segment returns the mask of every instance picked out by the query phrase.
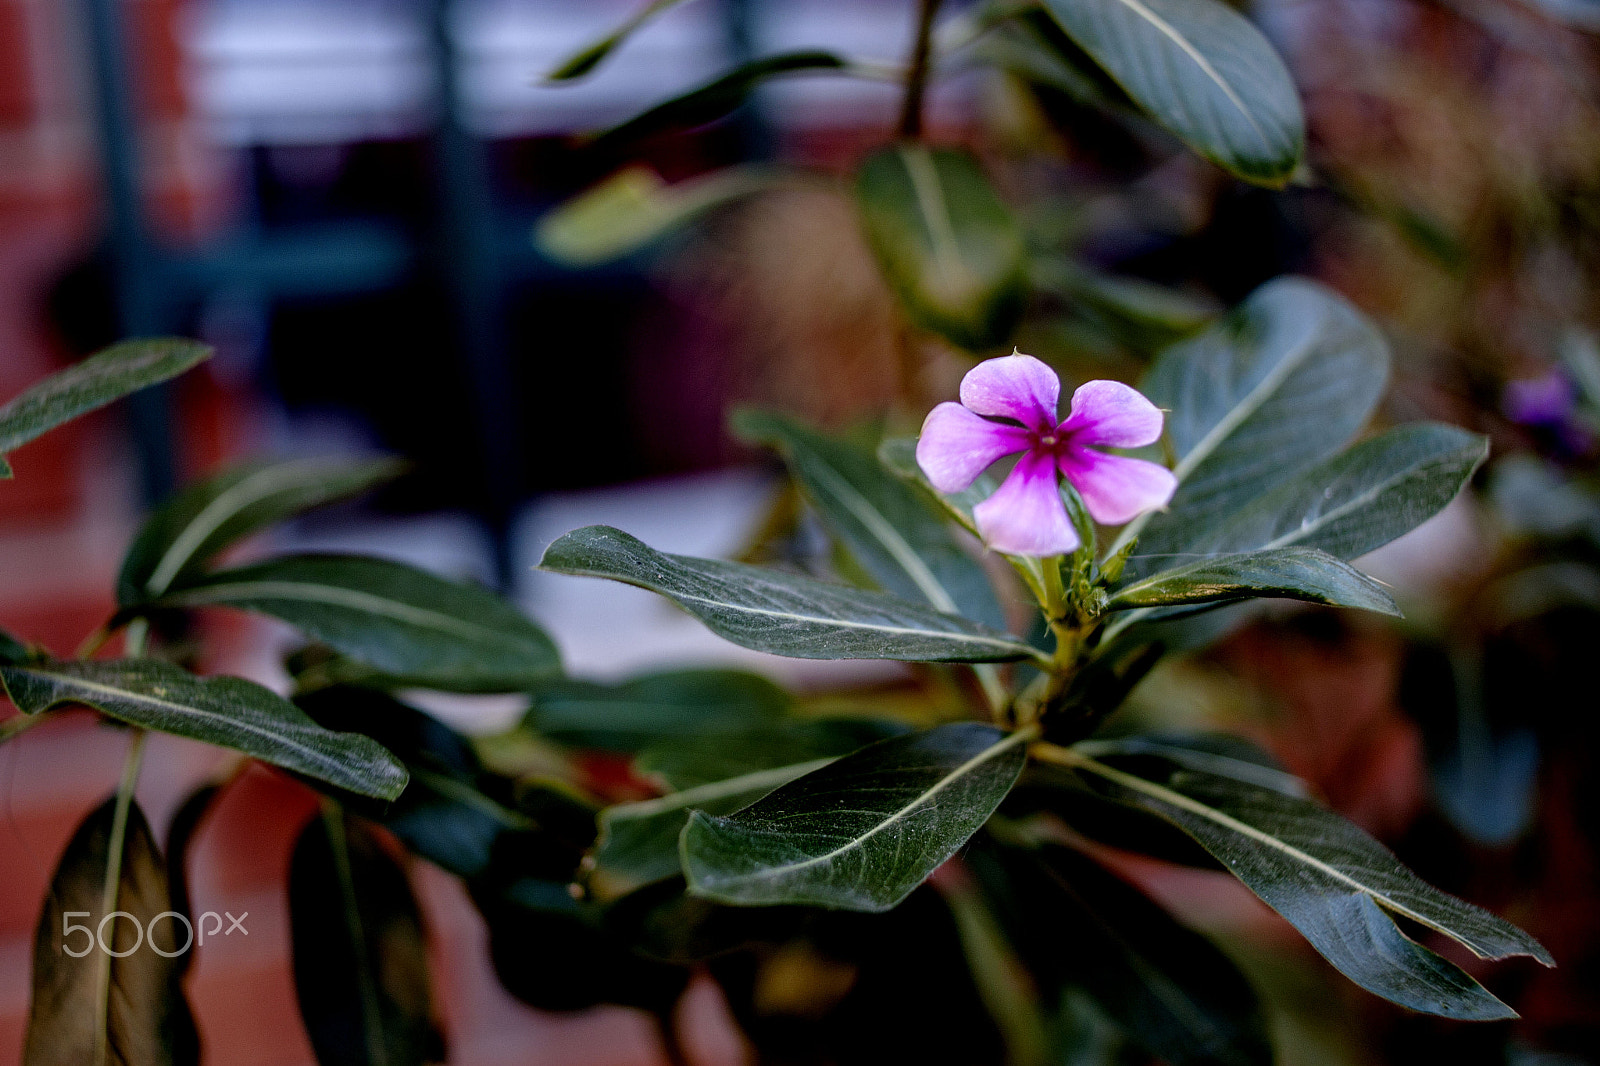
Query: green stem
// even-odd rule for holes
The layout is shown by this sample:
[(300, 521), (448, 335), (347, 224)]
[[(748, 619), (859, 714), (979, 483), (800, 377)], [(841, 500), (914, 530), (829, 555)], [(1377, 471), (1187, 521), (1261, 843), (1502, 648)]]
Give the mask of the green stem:
[[(105, 881), (102, 894), (101, 921), (117, 910), (128, 820), (141, 767), (147, 734), (142, 729), (134, 729), (116, 798), (108, 846)], [(102, 953), (97, 956), (95, 1032), (93, 1066), (105, 1066), (108, 1061), (108, 1036), (112, 955)], [(113, 947), (115, 939), (113, 921)]]
[(55, 711), (44, 711), (32, 715), (21, 714), (0, 723), (0, 744), (3, 744), (55, 715)]
[(919, 140), (923, 132), (923, 106), (930, 69), (932, 28), (941, 0), (918, 0), (917, 25), (906, 77), (905, 90), (899, 128), (901, 136), (908, 140)]
[(141, 617), (135, 619), (129, 623), (125, 631), (125, 656), (129, 658), (138, 658), (144, 655), (148, 641), (149, 624), (147, 619)]
[(387, 1066), (387, 1054), (378, 995), (369, 970), (369, 956), (348, 849), (348, 839), (342, 808), (335, 802), (324, 797), (321, 802), (322, 818), (338, 880), (345, 917), (355, 958), (358, 992), (362, 1007), (363, 1032), (371, 1066)]

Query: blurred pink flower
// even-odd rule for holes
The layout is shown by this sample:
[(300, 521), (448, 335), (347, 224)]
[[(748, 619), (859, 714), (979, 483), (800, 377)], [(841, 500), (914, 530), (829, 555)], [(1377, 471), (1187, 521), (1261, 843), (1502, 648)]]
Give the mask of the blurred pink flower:
[(1069, 416), (1057, 423), (1060, 380), (1048, 366), (1032, 356), (1017, 354), (983, 361), (962, 379), (959, 403), (941, 403), (926, 417), (917, 447), (917, 461), (934, 487), (945, 494), (965, 489), (994, 462), (1009, 454), (1023, 453), (1000, 487), (972, 512), (981, 536), (991, 548), (1005, 553), (1038, 556), (1061, 554), (1075, 550), (1081, 544), (1058, 489), (1057, 470), (1075, 487), (1095, 522), (1115, 526), (1168, 503), (1177, 485), (1173, 473), (1156, 463), (1102, 452), (1097, 447), (1137, 447), (1155, 442), (1161, 434), (1163, 415), (1149, 400), (1127, 385), (1107, 380), (1088, 381), (1074, 392)]

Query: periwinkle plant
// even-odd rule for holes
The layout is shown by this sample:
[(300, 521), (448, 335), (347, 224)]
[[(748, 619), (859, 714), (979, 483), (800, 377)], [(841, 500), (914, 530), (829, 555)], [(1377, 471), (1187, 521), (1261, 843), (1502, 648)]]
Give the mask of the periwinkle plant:
[[(511, 994), (546, 1010), (624, 1003), (655, 1015), (668, 1053), (685, 1062), (672, 1019), (692, 973), (709, 973), (758, 1052), (793, 1061), (1059, 1061), (1089, 1040), (1107, 1062), (1127, 1043), (1174, 1064), (1271, 1062), (1261, 1003), (1229, 958), (1105, 868), (1085, 841), (1229, 870), (1360, 987), (1415, 1010), (1474, 1021), (1513, 1013), (1461, 968), (1411, 938), (1397, 919), (1453, 939), (1480, 958), (1550, 955), (1520, 929), (1429, 886), (1256, 749), (1225, 735), (1130, 734), (1114, 716), (1160, 659), (1199, 647), (1228, 627), (1223, 608), (1269, 597), (1397, 615), (1388, 591), (1350, 563), (1437, 515), (1485, 458), (1485, 439), (1446, 424), (1407, 424), (1364, 434), (1387, 380), (1389, 352), (1365, 316), (1316, 282), (1279, 278), (1220, 318), (1176, 293), (1114, 277), (1030, 239), (970, 152), (922, 142), (923, 92), (960, 58), (1118, 115), (1141, 112), (1238, 179), (1280, 187), (1302, 166), (1303, 124), (1289, 77), (1261, 33), (1219, 0), (994, 0), (940, 21), (935, 0), (921, 0), (913, 56), (903, 72), (815, 51), (762, 58), (612, 130), (606, 143), (718, 118), (765, 78), (807, 71), (904, 80), (900, 139), (865, 158), (847, 191), (911, 338), (971, 355), (959, 402), (931, 405), (920, 439), (835, 437), (773, 411), (736, 412), (734, 433), (775, 450), (835, 549), (806, 572), (661, 553), (621, 530), (589, 526), (550, 544), (543, 569), (654, 589), (737, 645), (794, 658), (900, 660), (919, 683), (911, 700), (859, 693), (845, 716), (745, 671), (684, 668), (606, 685), (565, 676), (550, 637), (494, 594), (382, 559), (305, 554), (219, 567), (218, 556), (258, 530), (397, 475), (398, 464), (293, 462), (245, 466), (192, 485), (150, 516), (126, 553), (113, 616), (67, 661), (0, 633), (0, 681), (23, 715), (0, 726), (5, 741), (70, 706), (90, 708), (131, 737), (115, 795), (81, 824), (58, 864), (36, 939), (26, 1063), (197, 1062), (201, 1052), (182, 983), (186, 959), (63, 953), (60, 912), (81, 900), (91, 927), (119, 909), (141, 921), (186, 909), (186, 847), (247, 760), (234, 760), (182, 805), (159, 850), (134, 797), (148, 730), (199, 739), (282, 769), (319, 792), (320, 815), (302, 830), (289, 875), (294, 971), (310, 1043), (322, 1063), (422, 1063), (442, 1055), (419, 914), (399, 850), (458, 876), (484, 920), (497, 976)], [(630, 252), (703, 211), (789, 179), (773, 168), (737, 168), (674, 186), (632, 169), (546, 218), (538, 234), (546, 253), (578, 265)], [(0, 454), (77, 414), (190, 367), (208, 353), (187, 341), (121, 344), (0, 407)], [(287, 698), (240, 678), (197, 678), (165, 634), (183, 613), (214, 608), (266, 613), (301, 631)], [(1004, 350), (1040, 297), (1091, 307), (1150, 364), (1138, 384), (1082, 382), (1060, 419), (1060, 381), (1045, 361)], [(526, 694), (527, 717), (506, 735), (470, 741), (406, 702), (413, 691)], [(579, 78), (673, 0), (657, 0), (553, 75)], [(799, 989), (804, 1028), (773, 1022), (774, 1001)]]

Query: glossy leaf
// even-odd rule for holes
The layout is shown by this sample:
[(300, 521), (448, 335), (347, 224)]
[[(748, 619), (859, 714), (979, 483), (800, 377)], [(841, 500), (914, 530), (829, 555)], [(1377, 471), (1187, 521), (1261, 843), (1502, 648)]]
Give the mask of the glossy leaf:
[(1097, 62), (1148, 113), (1202, 155), (1240, 177), (1273, 187), (1285, 184), (1298, 165), (1304, 148), (1304, 117), (1294, 83), (1270, 43), (1248, 20), (1217, 0), (1044, 0), (1044, 6), (1064, 32)]
[(824, 758), (801, 763), (772, 767), (649, 800), (616, 805), (603, 810), (600, 815), (601, 834), (595, 856), (597, 874), (613, 894), (676, 875), (680, 872), (679, 840), (693, 808), (711, 814), (729, 814), (752, 803), (783, 784), (828, 764), (832, 759)]
[(1137, 550), (1161, 556), (1168, 548), (1193, 554), (1293, 547), (1318, 548), (1342, 559), (1352, 559), (1383, 546), (1440, 512), (1459, 492), (1489, 451), (1486, 438), (1452, 426), (1432, 422), (1401, 426), (1363, 442), (1307, 471), (1294, 481), (1243, 505), (1224, 521), (1204, 529), (1187, 531), (1177, 525), (1147, 532)]
[(983, 567), (955, 543), (945, 522), (935, 515), (909, 486), (886, 470), (872, 453), (815, 432), (795, 420), (770, 412), (747, 409), (735, 413), (731, 424), (741, 439), (774, 447), (783, 455), (790, 471), (829, 528), (882, 588), (911, 602), (922, 600), (941, 612), (961, 615), (996, 629), (1004, 629), (1005, 619)]
[(295, 990), (305, 1028), (317, 1060), (323, 1066), (417, 1066), (445, 1061), (444, 1039), (434, 1017), (426, 936), (419, 909), (402, 868), (386, 853), (370, 829), (337, 814), (312, 820), (300, 834), (291, 858), (288, 878), (289, 910)]
[(398, 460), (384, 459), (355, 463), (337, 460), (305, 459), (237, 467), (182, 491), (148, 518), (128, 550), (118, 581), (118, 602), (123, 606), (132, 606), (164, 593), (169, 587), (198, 573), (202, 565), (224, 548), (271, 525), (317, 506), (357, 494), (400, 474), (405, 467)]
[(865, 234), (886, 278), (911, 322), (969, 350), (980, 351), (1003, 345), (1020, 318), (1027, 295), (1026, 252), (1021, 229), (970, 153), (905, 144), (879, 150), (864, 161), (857, 174), (856, 191)]
[(719, 817), (696, 811), (681, 839), (683, 868), (692, 892), (736, 904), (806, 904), (862, 911), (885, 911), (897, 905), (981, 826), (1013, 786), (1026, 760), (1027, 733), (1005, 734), (990, 726), (963, 722), (880, 742), (798, 779), (731, 816)]
[(1487, 912), (1433, 888), (1399, 863), (1393, 854), (1353, 824), (1306, 799), (1252, 783), (1181, 766), (1151, 767), (1148, 762), (1124, 769), (1073, 751), (1062, 757), (1111, 797), (1163, 816), (1187, 832), (1274, 909), (1291, 922), (1337, 969), (1366, 990), (1415, 1010), (1465, 1020), (1512, 1018), (1516, 1014), (1460, 969), (1407, 937), (1393, 920), (1399, 915), (1450, 937), (1484, 959), (1526, 954), (1552, 966), (1550, 954), (1532, 937)]
[(609, 262), (640, 250), (716, 208), (773, 186), (778, 178), (770, 169), (751, 167), (732, 167), (669, 185), (647, 166), (633, 166), (621, 171), (578, 196), (554, 208), (541, 217), (534, 232), (535, 245), (546, 257), (569, 267), (587, 267)]
[(1121, 587), (1110, 598), (1108, 610), (1200, 604), (1260, 597), (1287, 598), (1328, 605), (1359, 608), (1397, 616), (1401, 613), (1387, 592), (1375, 580), (1323, 551), (1306, 548), (1279, 548), (1219, 556), (1164, 571)]
[(546, 76), (549, 82), (569, 81), (584, 77), (606, 60), (628, 37), (659, 14), (677, 5), (683, 0), (651, 0), (639, 7), (615, 29), (580, 49), (561, 63)]
[(966, 662), (1007, 661), (1037, 654), (1012, 636), (884, 594), (840, 586), (764, 568), (657, 552), (624, 532), (605, 526), (590, 526), (565, 535), (548, 547), (540, 568), (553, 572), (613, 579), (655, 591), (674, 600), (724, 638), (748, 648), (798, 658), (836, 659), (855, 658)]
[(1041, 9), (1035, 9), (996, 25), (977, 41), (975, 52), (980, 60), (998, 67), (1034, 85), (1062, 92), (1080, 104), (1104, 109), (1120, 115), (1141, 115), (1138, 107), (1123, 89)]
[(260, 685), (235, 677), (197, 677), (170, 663), (150, 659), (55, 662), (0, 667), (6, 693), (23, 713), (34, 714), (62, 704), (81, 704), (131, 724), (232, 749), (360, 794), (393, 800), (404, 789), (408, 775), (400, 762), (367, 736), (323, 730), (293, 704)]
[(802, 50), (769, 56), (747, 62), (713, 80), (668, 100), (598, 135), (596, 143), (609, 146), (631, 141), (668, 129), (690, 129), (706, 125), (726, 117), (736, 110), (762, 82), (774, 77), (799, 73), (848, 72), (851, 65), (837, 54), (816, 50)]
[(1292, 481), (1341, 449), (1366, 420), (1386, 385), (1389, 362), (1388, 347), (1374, 326), (1345, 300), (1319, 284), (1296, 278), (1280, 278), (1261, 287), (1233, 312), (1202, 333), (1165, 351), (1143, 381), (1142, 392), (1167, 412), (1167, 434), (1176, 453), (1179, 486), (1167, 510), (1125, 525), (1111, 551), (1140, 535), (1138, 554), (1130, 563), (1129, 577), (1170, 562), (1155, 555), (1182, 550), (1190, 540), (1204, 541), (1213, 529), (1228, 524), (1249, 501)]
[[(123, 341), (31, 386), (0, 408), (0, 458), (61, 424), (137, 391), (180, 374), (213, 355), (211, 347), (192, 340), (172, 338)], [(0, 477), (11, 477), (10, 464), (0, 459)]]
[(482, 587), (453, 582), (405, 564), (377, 558), (335, 555), (295, 555), (213, 574), (172, 590), (158, 602), (165, 607), (229, 606), (279, 617), (339, 651), (390, 675), (420, 686), (468, 692), (516, 691), (560, 671), (558, 651), (543, 630), (505, 601)]
[(1006, 900), (1011, 933), (1031, 972), (1051, 990), (1084, 989), (1137, 1044), (1174, 1066), (1270, 1066), (1273, 1057), (1260, 1004), (1248, 980), (1233, 963), (1204, 937), (1182, 926), (1160, 906), (1083, 854), (1057, 844), (1028, 849), (1008, 848), (974, 852), (973, 863), (988, 888)]
[[(35, 937), (33, 957), (33, 993), (22, 1060), (24, 1066), (83, 1066), (101, 1061), (111, 1066), (140, 1066), (153, 1063), (194, 1066), (200, 1061), (198, 1035), (180, 980), (193, 944), (180, 917), (159, 917), (174, 907), (169, 898), (166, 869), (138, 804), (128, 805), (112, 911), (105, 908), (105, 892), (112, 855), (116, 802), (114, 798), (96, 809), (79, 825), (60, 860), (45, 898)], [(132, 917), (105, 918), (116, 910)]]
[(689, 669), (645, 675), (610, 685), (565, 678), (551, 679), (535, 687), (528, 722), (539, 734), (576, 746), (633, 752), (670, 737), (745, 728), (782, 719), (793, 700), (784, 690), (760, 675), (735, 670)]

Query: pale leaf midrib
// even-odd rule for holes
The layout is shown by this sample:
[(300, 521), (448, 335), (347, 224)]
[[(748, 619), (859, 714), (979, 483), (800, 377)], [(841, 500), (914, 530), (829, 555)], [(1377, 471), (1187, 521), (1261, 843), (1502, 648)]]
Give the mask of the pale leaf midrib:
[(968, 773), (1020, 743), (1024, 743), (1034, 738), (1034, 734), (1027, 730), (1021, 730), (1006, 737), (981, 751), (931, 785), (910, 802), (902, 805), (890, 816), (877, 823), (870, 829), (827, 853), (796, 862), (764, 868), (752, 873), (735, 875), (727, 880), (742, 881), (782, 879), (800, 871), (828, 862), (846, 852), (859, 849), (870, 839), (903, 821), (929, 801)]
[(1138, 0), (1117, 0), (1138, 17), (1143, 19), (1174, 43), (1221, 91), (1254, 131), (1265, 150), (1271, 151), (1271, 140), (1250, 110), (1228, 82), (1204, 55), (1184, 36), (1174, 27)]
[(620, 820), (631, 821), (689, 807), (694, 804), (750, 791), (770, 785), (775, 788), (821, 768), (835, 761), (838, 757), (829, 757), (758, 771), (676, 792), (652, 799), (614, 806), (601, 813), (610, 824)]
[(612, 571), (601, 571), (584, 568), (567, 568), (549, 565), (552, 572), (622, 581), (675, 599), (736, 612), (824, 626), (971, 644), (1004, 650), (1008, 654), (1026, 657), (1036, 654), (1034, 650), (1015, 640), (969, 633), (958, 629), (919, 629), (843, 619), (822, 615), (809, 615), (730, 602), (681, 591), (670, 591), (646, 578)]
[(269, 467), (248, 476), (216, 497), (195, 516), (163, 554), (146, 583), (146, 591), (151, 595), (161, 595), (208, 538), (230, 518), (273, 494), (301, 481), (305, 471), (327, 465), (314, 462), (303, 462)]
[(1068, 749), (1071, 762), (1090, 772), (1139, 792), (1143, 792), (1268, 846), (1368, 896), (1397, 912), (1462, 944), (1480, 958), (1495, 958), (1482, 952), (1470, 939), (1376, 889), (1276, 837), (1183, 794), (1140, 777), (1120, 771)]
[[(90, 680), (74, 674), (58, 674), (29, 670), (30, 675), (43, 679), (58, 694), (47, 705), (75, 701), (70, 689), (78, 688), (101, 694), (111, 702), (124, 701), (139, 703), (167, 711), (180, 717), (196, 717), (223, 722), (249, 733), (268, 739), (303, 754), (312, 760), (339, 773), (345, 779), (352, 779), (347, 770), (333, 757), (242, 719), (186, 704), (177, 703), (158, 697)], [(299, 723), (284, 723), (303, 729), (307, 727)]]
[(389, 618), (401, 622), (482, 642), (521, 647), (523, 643), (498, 630), (476, 625), (470, 621), (380, 595), (320, 582), (273, 579), (230, 582), (220, 581), (184, 590), (168, 598), (169, 602), (185, 605), (208, 604), (224, 604), (245, 599), (297, 602), (344, 608)]

